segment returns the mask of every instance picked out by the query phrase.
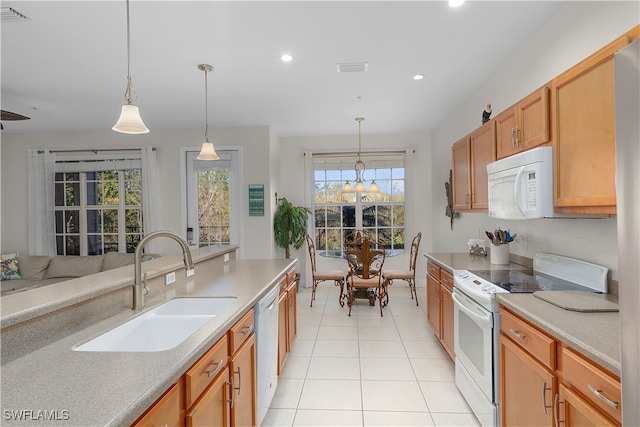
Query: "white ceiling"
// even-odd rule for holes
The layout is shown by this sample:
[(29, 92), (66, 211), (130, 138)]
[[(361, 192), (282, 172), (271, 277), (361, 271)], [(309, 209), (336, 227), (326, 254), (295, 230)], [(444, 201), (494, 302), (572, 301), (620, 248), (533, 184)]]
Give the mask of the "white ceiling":
[[(209, 76), (209, 127), (270, 125), (280, 137), (357, 134), (356, 116), (366, 117), (362, 127), (364, 134), (429, 132), (497, 66), (556, 10), (560, 3), (543, 1), (467, 1), (461, 8), (451, 9), (445, 1), (257, 1), (157, 1), (131, 0), (131, 77), (138, 96), (136, 103), (149, 129), (204, 127), (204, 75), (196, 66), (206, 62), (216, 68)], [(4, 133), (90, 131), (110, 129), (118, 118), (126, 84), (126, 4), (124, 0), (102, 1), (2, 1), (2, 7), (11, 6), (32, 19), (24, 22), (3, 22), (1, 30), (1, 109), (32, 117), (26, 121), (4, 121)], [(369, 62), (366, 73), (336, 73), (336, 63)], [(286, 64), (279, 59), (287, 51), (295, 60)], [(411, 78), (417, 72), (427, 76), (419, 82)]]

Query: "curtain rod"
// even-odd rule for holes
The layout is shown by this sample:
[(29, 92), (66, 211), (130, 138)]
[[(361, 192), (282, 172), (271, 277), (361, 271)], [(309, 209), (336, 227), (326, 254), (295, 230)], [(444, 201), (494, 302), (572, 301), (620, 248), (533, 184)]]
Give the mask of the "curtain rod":
[[(376, 155), (399, 155), (414, 154), (416, 150), (410, 149), (405, 150), (383, 151), (361, 151), (360, 154), (369, 156)], [(324, 156), (328, 157), (335, 156), (357, 156), (359, 152), (355, 151), (351, 152), (346, 151), (344, 152), (312, 152), (311, 155), (314, 156)], [(308, 153), (304, 153), (305, 157)]]
[[(112, 152), (135, 151), (142, 151), (142, 148), (124, 148), (122, 149), (78, 149), (56, 150), (50, 150), (51, 153), (70, 153), (91, 152), (95, 154), (99, 152)], [(38, 150), (38, 154), (43, 154), (45, 150)], [(156, 147), (152, 147), (152, 151), (156, 151)]]

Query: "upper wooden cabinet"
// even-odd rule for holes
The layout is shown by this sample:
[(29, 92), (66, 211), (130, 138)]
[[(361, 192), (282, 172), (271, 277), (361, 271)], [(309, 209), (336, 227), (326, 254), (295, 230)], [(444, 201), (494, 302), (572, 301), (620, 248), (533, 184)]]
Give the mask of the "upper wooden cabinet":
[(549, 141), (550, 137), (550, 128), (549, 123), (550, 119), (549, 106), (549, 89), (546, 85), (528, 96), (512, 107), (506, 110), (495, 117), (496, 135), (496, 154), (499, 159), (533, 148)]
[(495, 121), (489, 121), (461, 140), (455, 143), (452, 148), (453, 188), (454, 209), (458, 211), (473, 211), (488, 212), (488, 183), (486, 165), (496, 160), (495, 131)]
[(615, 153), (615, 98), (614, 53), (630, 43), (637, 35), (639, 26), (552, 80), (551, 88), (551, 115), (552, 119), (555, 172), (554, 187), (554, 206), (557, 213), (616, 214), (615, 174), (616, 170)]

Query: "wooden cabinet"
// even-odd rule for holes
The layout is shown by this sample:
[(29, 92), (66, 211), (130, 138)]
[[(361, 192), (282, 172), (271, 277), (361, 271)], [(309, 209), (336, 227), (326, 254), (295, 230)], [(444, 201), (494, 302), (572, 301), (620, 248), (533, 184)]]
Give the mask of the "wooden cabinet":
[(499, 159), (533, 148), (549, 141), (550, 137), (549, 87), (545, 85), (519, 102), (515, 105), (496, 116), (494, 120), (496, 125), (496, 154)]
[(500, 413), (501, 424), (505, 426), (515, 425), (548, 426), (558, 425), (571, 426), (621, 426), (621, 380), (518, 316), (501, 307), (499, 351)]
[(613, 427), (617, 425), (602, 415), (587, 402), (562, 384), (560, 384), (559, 391), (558, 423), (562, 423), (564, 426), (597, 427)]
[(622, 419), (621, 406), (621, 384), (619, 380), (604, 370), (567, 347), (563, 345), (562, 352), (562, 375), (564, 382), (571, 391), (576, 393), (584, 398), (585, 404), (593, 408), (599, 413), (605, 414), (620, 424)]
[(230, 329), (229, 351), (231, 356), (229, 365), (230, 369), (231, 383), (231, 426), (256, 426), (256, 410), (257, 406), (256, 399), (256, 338), (254, 332), (254, 312), (251, 310)]
[(181, 378), (174, 384), (131, 426), (136, 427), (160, 427), (164, 426), (171, 427), (184, 426), (184, 413), (183, 409), (184, 405), (183, 382)]
[(433, 261), (428, 259), (427, 264), (427, 320), (434, 332), (449, 355), (453, 360), (454, 356), (454, 317), (452, 293), (453, 289), (453, 276), (451, 272)]
[(486, 212), (488, 208), (488, 183), (486, 165), (496, 160), (495, 131), (495, 121), (489, 121), (464, 138), (454, 144), (452, 148), (453, 196), (454, 208), (458, 211), (475, 211)]
[(226, 365), (210, 384), (204, 392), (192, 406), (186, 416), (186, 427), (206, 427), (211, 426), (226, 427), (230, 426), (230, 404), (229, 389), (230, 385), (229, 378), (229, 369)]
[(280, 282), (279, 312), (278, 353), (278, 375), (280, 375), (297, 334), (297, 282), (295, 270), (291, 270)]
[(501, 333), (499, 341), (500, 369), (500, 387), (501, 411), (500, 418), (503, 426), (553, 426), (553, 400), (557, 390), (557, 377), (522, 348)]
[(288, 328), (287, 319), (287, 310), (288, 302), (286, 290), (280, 293), (278, 304), (278, 376), (282, 373), (288, 354), (287, 350), (288, 346), (288, 339), (287, 332)]
[(560, 213), (616, 214), (616, 200), (615, 177), (616, 170), (615, 151), (615, 98), (614, 53), (631, 42), (637, 36), (638, 28), (635, 28), (635, 35), (628, 33), (619, 38), (553, 80), (551, 86), (551, 112), (553, 135), (555, 173), (554, 209)]

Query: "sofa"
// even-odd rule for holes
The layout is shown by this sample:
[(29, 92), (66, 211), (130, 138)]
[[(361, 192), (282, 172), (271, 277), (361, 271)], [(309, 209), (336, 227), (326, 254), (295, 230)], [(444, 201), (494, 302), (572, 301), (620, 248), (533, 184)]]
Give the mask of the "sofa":
[[(136, 256), (132, 253), (109, 252), (103, 255), (87, 256), (34, 256), (22, 254), (2, 254), (2, 270), (0, 295), (5, 295), (39, 287), (109, 270), (133, 264)], [(156, 254), (144, 254), (142, 261), (156, 258), (160, 256)]]

